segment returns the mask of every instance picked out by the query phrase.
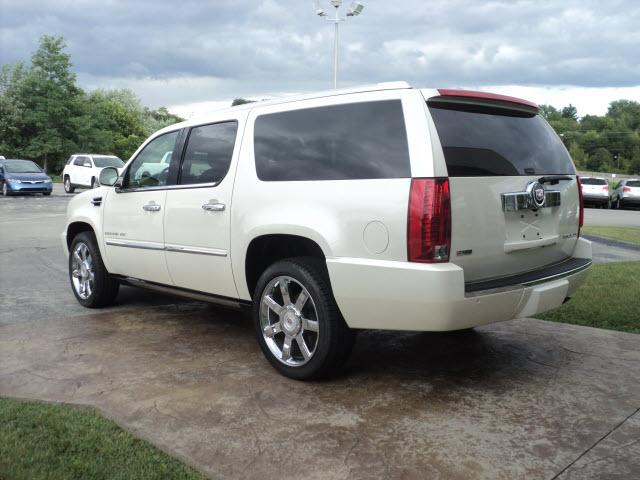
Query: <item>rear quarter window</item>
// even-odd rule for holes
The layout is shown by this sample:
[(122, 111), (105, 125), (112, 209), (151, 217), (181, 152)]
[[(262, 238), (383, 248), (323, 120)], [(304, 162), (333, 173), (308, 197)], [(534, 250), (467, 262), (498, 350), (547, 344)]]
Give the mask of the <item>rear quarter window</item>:
[(411, 176), (407, 138), (401, 101), (397, 100), (380, 101), (345, 104), (260, 115), (255, 121), (254, 136), (255, 159), (258, 178), (264, 181), (284, 181), (402, 178)]
[(540, 115), (512, 110), (484, 106), (428, 101), (429, 110), (434, 121), (443, 150), (449, 176), (504, 176), (566, 174), (575, 174), (575, 169), (568, 153), (562, 142), (554, 131)]

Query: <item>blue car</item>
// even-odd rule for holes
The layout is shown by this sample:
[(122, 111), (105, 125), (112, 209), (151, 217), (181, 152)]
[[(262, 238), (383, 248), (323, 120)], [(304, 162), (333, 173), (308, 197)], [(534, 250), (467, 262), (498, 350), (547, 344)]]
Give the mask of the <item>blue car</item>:
[(36, 163), (30, 160), (14, 159), (2, 159), (0, 162), (0, 192), (5, 196), (22, 193), (41, 193), (44, 195), (50, 195), (52, 191), (52, 180)]

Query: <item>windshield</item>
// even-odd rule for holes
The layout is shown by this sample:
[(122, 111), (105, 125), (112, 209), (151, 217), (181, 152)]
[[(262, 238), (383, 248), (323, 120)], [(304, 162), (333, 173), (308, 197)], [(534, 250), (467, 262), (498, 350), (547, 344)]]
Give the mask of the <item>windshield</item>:
[(540, 115), (485, 106), (447, 103), (431, 100), (428, 104), (442, 145), (449, 176), (460, 177), (483, 176), (505, 176), (559, 174), (576, 174), (570, 157), (561, 140)]
[(113, 156), (94, 156), (93, 158), (95, 166), (100, 168), (109, 167), (114, 167), (119, 168), (124, 166), (124, 162), (120, 158)]
[(606, 180), (602, 179), (594, 178), (581, 178), (581, 184), (584, 185), (607, 185), (607, 184)]
[(40, 167), (32, 161), (26, 160), (9, 160), (3, 162), (6, 172), (11, 173), (43, 173)]

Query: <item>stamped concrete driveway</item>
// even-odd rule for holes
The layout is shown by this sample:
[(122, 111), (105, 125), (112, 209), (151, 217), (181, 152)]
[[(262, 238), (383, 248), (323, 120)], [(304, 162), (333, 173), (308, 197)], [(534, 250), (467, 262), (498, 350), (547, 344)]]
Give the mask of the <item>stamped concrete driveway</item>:
[(0, 395), (95, 406), (128, 429), (215, 478), (455, 478), (599, 478), (639, 478), (640, 466), (640, 336), (528, 319), (487, 326), (461, 334), (362, 332), (343, 376), (322, 382), (298, 383), (279, 376), (262, 357), (247, 318), (204, 305), (146, 294), (125, 287), (117, 307), (100, 311), (79, 309), (69, 289), (58, 244), (64, 198), (0, 199)]
[(518, 320), (459, 334), (422, 334), (362, 333), (343, 377), (308, 384), (282, 378), (266, 363), (255, 343), (251, 326), (243, 317), (199, 305), (176, 305), (16, 323), (0, 327), (0, 395), (93, 405), (128, 429), (215, 478), (287, 479), (368, 478), (576, 478), (638, 478), (640, 471), (640, 336), (531, 320)]

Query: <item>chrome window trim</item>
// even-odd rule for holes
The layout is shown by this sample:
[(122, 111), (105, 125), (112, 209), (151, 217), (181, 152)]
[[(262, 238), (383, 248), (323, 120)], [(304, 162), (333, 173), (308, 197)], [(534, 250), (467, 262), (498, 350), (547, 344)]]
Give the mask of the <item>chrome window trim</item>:
[(172, 190), (176, 190), (196, 188), (213, 188), (221, 184), (218, 182), (214, 182), (212, 183), (195, 184), (187, 185), (181, 185), (181, 184), (161, 186), (157, 186), (142, 188), (123, 188), (121, 187), (116, 189), (116, 193), (129, 193), (138, 192), (153, 191)]

